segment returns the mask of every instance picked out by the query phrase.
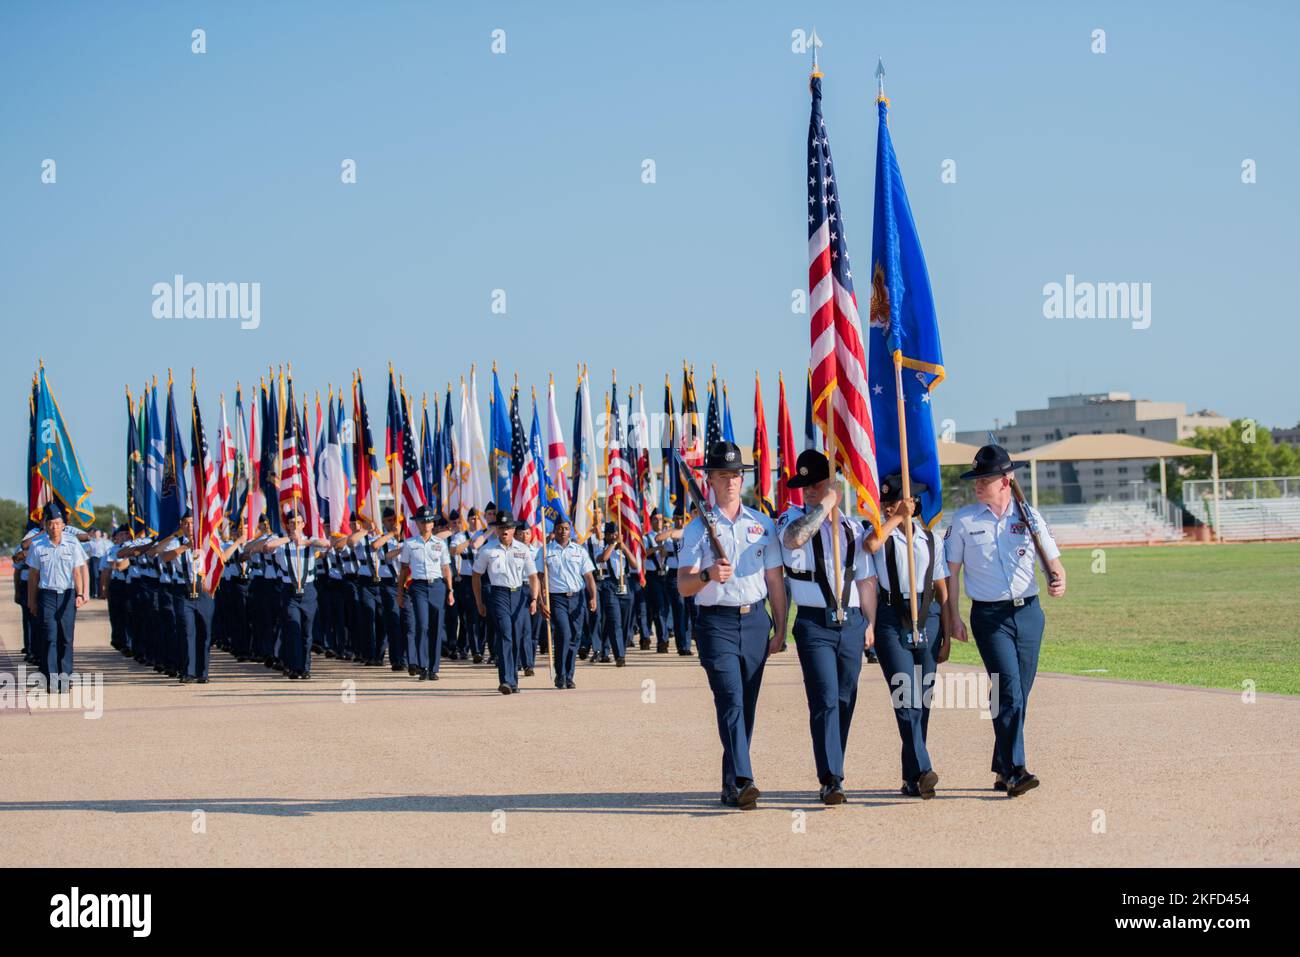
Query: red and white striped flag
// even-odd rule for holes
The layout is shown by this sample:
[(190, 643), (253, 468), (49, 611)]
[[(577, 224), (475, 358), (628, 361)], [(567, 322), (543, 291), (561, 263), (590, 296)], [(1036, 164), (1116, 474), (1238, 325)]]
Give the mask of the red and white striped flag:
[(234, 485), (236, 454), (234, 437), (228, 425), (223, 393), (220, 398), (221, 428), (219, 444), (219, 453), (220, 471), (218, 477), (218, 490), (223, 510), (229, 501)]
[(548, 387), (547, 463), (546, 467), (552, 485), (560, 494), (565, 503), (570, 501), (567, 471), (569, 461), (556, 405), (554, 380), (551, 376)]
[(525, 523), (531, 530), (540, 523), (540, 484), (535, 457), (531, 453), (527, 437), (524, 432), (518, 406), (519, 392), (517, 385), (512, 392), (509, 412), (511, 431), (511, 510), (516, 521)]
[(204, 587), (212, 595), (220, 582), (224, 566), (222, 555), (220, 530), (223, 517), (223, 502), (220, 492), (220, 476), (209, 447), (202, 421), (196, 395), (192, 390), (192, 459), (193, 471), (192, 484), (195, 491), (195, 501), (199, 506), (194, 515), (194, 548), (199, 552), (198, 567), (202, 574)]
[(607, 481), (607, 497), (610, 503), (611, 519), (618, 523), (620, 535), (628, 549), (640, 564), (642, 536), (635, 481), (635, 465), (624, 453), (623, 439), (624, 435), (620, 420), (618, 402), (613, 403)]
[(414, 516), (416, 511), (427, 503), (421, 477), (411, 425), (411, 412), (406, 395), (402, 392), (401, 454), (399, 467), (403, 476), (401, 488), (402, 500), (401, 511), (406, 520), (407, 535), (414, 536), (419, 533)]
[(278, 492), (281, 514), (301, 509), (303, 489), (298, 457), (299, 439), (298, 417), (294, 402), (292, 378), (288, 378), (288, 398), (283, 407), (285, 423), (281, 438), (279, 483)]
[[(826, 435), (833, 476), (836, 464), (842, 468), (857, 494), (859, 511), (879, 524), (879, 492), (872, 413), (867, 381), (865, 348), (853, 286), (843, 220), (821, 104), (821, 75), (815, 68), (811, 80), (812, 102), (808, 140), (808, 219), (813, 417)], [(833, 436), (827, 423), (833, 417)]]

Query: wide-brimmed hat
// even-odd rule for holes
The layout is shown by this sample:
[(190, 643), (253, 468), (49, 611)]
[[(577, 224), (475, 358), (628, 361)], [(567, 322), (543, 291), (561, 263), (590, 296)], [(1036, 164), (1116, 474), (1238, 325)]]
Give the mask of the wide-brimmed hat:
[(830, 477), (829, 461), (824, 453), (814, 449), (806, 449), (798, 455), (795, 466), (795, 473), (787, 483), (787, 488), (796, 489), (809, 487)]
[(750, 471), (754, 466), (745, 464), (739, 447), (734, 443), (724, 440), (719, 440), (710, 447), (701, 468), (705, 471), (721, 470), (740, 471)]
[[(901, 471), (892, 473), (883, 479), (880, 486), (880, 503), (895, 502), (900, 499), (903, 493), (903, 483)], [(922, 492), (928, 491), (928, 485), (913, 479), (910, 485), (910, 492), (913, 497), (919, 497)]]
[(432, 508), (426, 504), (418, 507), (412, 516), (415, 521), (432, 523), (436, 521), (437, 516)]
[(990, 444), (980, 448), (975, 456), (972, 469), (962, 473), (959, 478), (966, 480), (987, 476), (1006, 474), (1029, 463), (1013, 461), (1005, 448), (995, 444)]

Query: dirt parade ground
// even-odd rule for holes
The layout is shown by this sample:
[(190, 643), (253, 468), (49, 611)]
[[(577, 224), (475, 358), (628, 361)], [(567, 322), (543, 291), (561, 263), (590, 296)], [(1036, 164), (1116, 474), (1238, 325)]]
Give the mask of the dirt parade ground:
[(881, 670), (865, 665), (848, 753), (847, 806), (827, 809), (818, 804), (803, 687), (794, 648), (770, 659), (759, 704), (753, 756), (762, 799), (756, 811), (725, 809), (718, 802), (720, 749), (706, 679), (697, 659), (633, 651), (625, 668), (579, 662), (576, 691), (555, 691), (541, 669), (518, 696), (499, 696), (494, 668), (445, 661), (438, 683), (317, 657), (311, 682), (294, 682), (216, 651), (211, 684), (184, 686), (148, 671), (108, 647), (105, 605), (95, 601), (78, 616), (77, 672), (103, 674), (102, 716), (42, 706), (14, 689), (22, 664), (18, 607), (7, 600), (0, 611), (0, 669), (8, 673), (0, 722), (0, 866), (437, 865), (799, 865), (912, 866), (937, 865), (1294, 865), (1300, 863), (1300, 827), (1293, 806), (1300, 783), (1300, 698), (1261, 695), (1250, 703), (1239, 693), (1040, 674), (1031, 699), (1027, 740), (1030, 767), (1044, 783), (1015, 800), (991, 791), (992, 730), (986, 713), (955, 694), (968, 687), (965, 668), (945, 666), (937, 695), (953, 704), (935, 711), (929, 736), (939, 782), (936, 799), (924, 802), (899, 796), (899, 742)]

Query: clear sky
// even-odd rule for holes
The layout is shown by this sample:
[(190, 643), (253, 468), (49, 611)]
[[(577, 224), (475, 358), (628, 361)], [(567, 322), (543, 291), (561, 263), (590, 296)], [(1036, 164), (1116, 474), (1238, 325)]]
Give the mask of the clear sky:
[[(391, 358), (415, 391), (441, 391), (477, 360), (481, 400), (490, 363), (540, 389), (554, 370), (567, 432), (577, 362), (588, 362), (598, 397), (616, 366), (621, 384), (644, 382), (650, 411), (659, 408), (664, 371), (678, 379), (683, 356), (729, 380), (738, 438), (751, 437), (753, 373), (761, 372), (772, 426), (778, 369), (794, 382), (793, 419), (802, 420), (809, 317), (791, 313), (791, 291), (807, 286), (805, 191), (808, 56), (791, 52), (793, 30), (816, 27), (823, 41), (825, 112), (852, 254), (869, 262), (876, 135), (873, 68), (884, 57), (895, 145), (928, 259), (950, 378), (936, 392), (936, 417), (977, 429), (1064, 392), (1118, 390), (1286, 426), (1300, 421), (1294, 298), (1298, 178), (1296, 3), (591, 3), (9, 3), (0, 4), (0, 299), (5, 331), (0, 445), (11, 450), (0, 496), (23, 497), (27, 388), (41, 355), (99, 503), (123, 501), (124, 389), (174, 366), (182, 388), (196, 365), (209, 424), (219, 392), (289, 359), (299, 387), (345, 382), (354, 366), (366, 372), (373, 422), (382, 431), (383, 377)], [(261, 325), (154, 320), (152, 286), (179, 273), (194, 281), (261, 283)], [(1077, 281), (1151, 283), (1151, 324), (1044, 318), (1044, 285)], [(343, 160), (356, 160), (357, 184), (340, 183)], [(193, 29), (206, 30), (207, 53), (191, 53)], [(494, 289), (506, 291), (506, 315), (490, 311)], [(56, 161), (56, 183), (41, 183), (44, 160)], [(491, 52), (494, 29), (505, 30), (506, 53)], [(1257, 163), (1257, 183), (1241, 182), (1246, 159)], [(1094, 29), (1105, 30), (1106, 53), (1092, 53)], [(956, 183), (941, 182), (943, 161), (955, 161)], [(644, 160), (655, 161), (655, 183), (642, 183)]]

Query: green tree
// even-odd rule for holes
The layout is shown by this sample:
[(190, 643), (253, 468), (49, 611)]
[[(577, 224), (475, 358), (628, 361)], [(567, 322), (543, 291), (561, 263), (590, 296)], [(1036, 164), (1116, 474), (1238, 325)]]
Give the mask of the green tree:
[[(1178, 444), (1207, 450), (1218, 454), (1220, 479), (1274, 476), (1290, 476), (1300, 474), (1300, 453), (1292, 446), (1274, 443), (1270, 432), (1248, 419), (1236, 419), (1226, 428), (1197, 428), (1192, 437), (1180, 440)], [(1209, 455), (1168, 460), (1167, 474), (1169, 498), (1181, 501), (1183, 481), (1195, 479), (1210, 479), (1212, 475), (1212, 459)], [(1148, 480), (1159, 482), (1159, 463), (1147, 469)]]
[(25, 504), (9, 499), (0, 499), (0, 548), (7, 550), (13, 549), (20, 543), (27, 524), (27, 513)]

